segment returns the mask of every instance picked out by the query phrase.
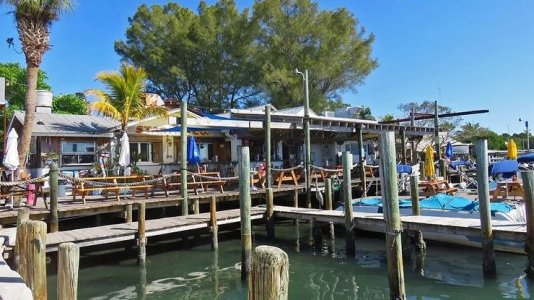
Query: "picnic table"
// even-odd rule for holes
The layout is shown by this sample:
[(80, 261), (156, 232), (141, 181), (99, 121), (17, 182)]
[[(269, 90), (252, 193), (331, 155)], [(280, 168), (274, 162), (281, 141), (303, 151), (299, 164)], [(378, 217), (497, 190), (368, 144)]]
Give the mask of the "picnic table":
[(492, 201), (496, 201), (500, 195), (504, 192), (504, 197), (507, 198), (510, 196), (514, 196), (514, 197), (518, 196), (523, 198), (524, 200), (524, 190), (521, 184), (518, 180), (513, 180), (511, 181), (503, 181), (497, 182), (497, 186), (494, 192), (492, 197)]
[[(220, 173), (216, 172), (190, 173), (188, 171), (187, 178), (187, 188), (189, 192), (190, 188), (195, 194), (195, 195), (199, 195), (199, 190), (205, 191), (209, 186), (216, 186), (222, 194), (224, 191), (223, 187), (226, 182), (227, 181), (217, 178), (221, 178)], [(168, 177), (163, 177), (163, 175), (156, 175), (163, 178), (162, 180), (158, 181), (153, 184), (152, 195), (154, 194), (154, 190), (159, 186), (163, 189), (164, 192), (167, 197), (169, 196), (169, 191), (173, 190), (177, 190), (181, 189), (182, 184), (181, 179), (181, 174), (177, 173), (172, 176)], [(206, 179), (206, 177), (211, 177), (210, 179)]]
[[(153, 187), (148, 184), (142, 185), (124, 186), (120, 186), (120, 184), (129, 183), (142, 182), (150, 177), (146, 175), (133, 175), (131, 176), (123, 176), (101, 177), (85, 177), (73, 183), (72, 197), (73, 203), (76, 199), (76, 196), (81, 194), (83, 203), (86, 204), (86, 197), (89, 192), (96, 191), (103, 191), (106, 198), (107, 199), (110, 192), (114, 193), (117, 201), (120, 201), (120, 192), (121, 188), (127, 188), (132, 190), (132, 197), (135, 197), (135, 193), (137, 189), (144, 190), (145, 198), (148, 198), (148, 189)], [(93, 185), (87, 182), (96, 182), (107, 183), (103, 186)]]
[(298, 186), (298, 181), (301, 176), (299, 172), (298, 176), (295, 171), (296, 170), (285, 171), (287, 170), (282, 170), (272, 169), (274, 182), (277, 183), (278, 188), (280, 188), (283, 182), (291, 182), (296, 186)]
[(458, 189), (451, 186), (449, 182), (446, 180), (430, 180), (428, 181), (423, 181), (419, 182), (419, 187), (421, 190), (420, 195), (425, 196), (431, 196), (435, 195), (439, 193), (454, 195), (454, 193), (458, 191)]

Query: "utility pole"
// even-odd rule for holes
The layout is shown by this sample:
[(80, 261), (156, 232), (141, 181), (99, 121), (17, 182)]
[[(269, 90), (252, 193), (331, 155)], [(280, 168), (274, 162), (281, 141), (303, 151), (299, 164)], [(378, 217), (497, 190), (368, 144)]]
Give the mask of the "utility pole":
[[(529, 153), (530, 151), (529, 136), (529, 132), (528, 121), (526, 120), (524, 120), (525, 124), (526, 132), (526, 152)], [(523, 122), (522, 118), (519, 118), (520, 123), (522, 120)]]

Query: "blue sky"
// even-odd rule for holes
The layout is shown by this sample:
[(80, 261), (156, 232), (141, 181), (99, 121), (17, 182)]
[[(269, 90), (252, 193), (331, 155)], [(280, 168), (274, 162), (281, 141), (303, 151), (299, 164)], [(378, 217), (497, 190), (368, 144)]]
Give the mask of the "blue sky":
[[(524, 124), (517, 121), (520, 116), (534, 124), (534, 2), (526, 0), (474, 1), (423, 0), (415, 1), (372, 0), (342, 1), (318, 1), (323, 10), (346, 6), (357, 17), (368, 32), (376, 35), (373, 54), (381, 64), (365, 81), (356, 94), (348, 93), (344, 95), (345, 101), (354, 105), (370, 106), (375, 116), (382, 116), (390, 112), (400, 117), (397, 108), (399, 104), (412, 101), (435, 100), (458, 111), (477, 109), (490, 109), (490, 114), (466, 116), (464, 121), (477, 122), (498, 132), (516, 132), (524, 130)], [(113, 44), (114, 40), (123, 39), (128, 25), (127, 18), (133, 15), (140, 4), (166, 3), (168, 1), (114, 0), (78, 0), (75, 10), (62, 17), (60, 21), (54, 24), (51, 31), (51, 42), (53, 47), (45, 56), (42, 67), (47, 73), (55, 94), (78, 92), (98, 86), (94, 79), (97, 72), (105, 70), (116, 70), (119, 65), (119, 56), (114, 53)], [(6, 13), (10, 10), (3, 5), (0, 9), (0, 62), (18, 62), (24, 65), (24, 57), (8, 48), (5, 40), (9, 37), (17, 37), (12, 15)], [(181, 5), (195, 10), (198, 5), (198, 1), (176, 1)], [(253, 1), (238, 1), (239, 8), (252, 7)]]

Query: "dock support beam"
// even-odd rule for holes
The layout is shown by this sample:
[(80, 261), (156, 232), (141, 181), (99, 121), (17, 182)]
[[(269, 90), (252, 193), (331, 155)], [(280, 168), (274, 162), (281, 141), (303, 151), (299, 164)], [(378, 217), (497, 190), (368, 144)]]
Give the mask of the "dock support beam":
[(402, 164), (407, 164), (407, 160), (406, 141), (406, 134), (404, 129), (402, 129), (400, 130), (401, 144), (401, 158)]
[(272, 154), (271, 147), (272, 143), (271, 138), (271, 107), (269, 103), (265, 107), (265, 127), (264, 125), (265, 131), (265, 158), (266, 164), (265, 168), (266, 172), (266, 188), (272, 188), (272, 178), (271, 167), (272, 169), (271, 160), (271, 152)]
[(242, 147), (239, 159), (239, 191), (240, 209), (241, 231), (242, 252), (241, 269), (241, 280), (247, 280), (251, 270), (251, 253), (252, 249), (251, 230), (250, 207), (251, 209), (250, 182), (250, 160), (249, 147)]
[(355, 256), (355, 236), (353, 228), (353, 218), (352, 195), (351, 176), (352, 160), (352, 156), (350, 152), (346, 151), (347, 152), (343, 152), (342, 160), (343, 168), (343, 194), (345, 213), (346, 242), (346, 250), (347, 256)]
[(289, 276), (289, 262), (288, 255), (282, 250), (276, 247), (268, 246), (259, 246), (254, 249), (252, 261), (252, 269), (248, 299), (253, 300), (273, 299), (274, 300), (288, 300)]
[[(419, 179), (417, 175), (411, 175), (410, 180), (410, 191), (412, 206), (412, 215), (418, 216), (420, 215), (419, 196), (419, 190), (418, 186), (419, 182)], [(424, 241), (422, 232), (416, 229), (413, 233), (413, 241), (415, 245), (416, 249), (418, 253), (424, 252), (426, 248), (426, 245)]]
[(47, 299), (47, 287), (46, 264), (46, 242), (47, 226), (45, 222), (39, 221), (27, 220), (21, 222), (17, 230), (17, 241), (16, 246), (21, 249), (16, 252), (20, 255), (18, 268), (18, 272), (26, 284), (32, 291), (34, 299), (39, 300), (43, 300)]
[(525, 171), (521, 172), (524, 190), (525, 192), (525, 197), (527, 232), (526, 249), (528, 261), (527, 263), (526, 274), (528, 278), (534, 278), (534, 171)]
[(141, 201), (138, 205), (138, 264), (141, 265), (145, 265), (146, 261), (146, 242), (147, 244), (145, 229), (146, 218), (145, 217), (146, 207), (146, 203)]
[(128, 223), (132, 223), (133, 217), (133, 205), (132, 203), (128, 203), (126, 206), (126, 217), (125, 222)]
[(217, 250), (218, 248), (218, 231), (217, 218), (216, 197), (212, 196), (210, 200), (210, 224), (212, 235), (212, 250)]
[(181, 135), (180, 139), (181, 143), (180, 167), (181, 175), (181, 187), (182, 209), (182, 215), (186, 216), (189, 212), (188, 198), (187, 191), (188, 191), (187, 184), (187, 100), (183, 100), (181, 103)]
[(50, 165), (49, 177), (50, 185), (50, 232), (57, 232), (59, 229), (58, 205), (58, 181), (59, 169), (57, 164), (53, 162)]
[(75, 300), (77, 299), (78, 283), (79, 257), (79, 246), (73, 243), (63, 243), (59, 245), (58, 252), (58, 260), (57, 283), (57, 299), (70, 299)]
[(366, 197), (367, 195), (367, 185), (365, 169), (365, 160), (363, 156), (364, 155), (363, 150), (363, 137), (362, 126), (363, 125), (359, 124), (356, 129), (356, 131), (358, 138), (358, 144), (359, 166), (360, 182), (362, 189), (363, 193), (362, 197)]
[(480, 215), (482, 240), (483, 260), (483, 272), (485, 278), (496, 278), (495, 250), (494, 245), (494, 239), (492, 231), (491, 219), (490, 202), (489, 188), (488, 169), (489, 165), (488, 161), (487, 144), (487, 140), (483, 139), (478, 139), (475, 143), (477, 170), (476, 170), (478, 186), (478, 194), (480, 209), (479, 208)]
[(266, 212), (265, 212), (267, 236), (268, 239), (272, 240), (275, 238), (274, 219), (273, 209), (274, 207), (274, 200), (273, 189), (269, 187), (265, 189), (266, 197)]
[(381, 168), (380, 173), (383, 193), (384, 217), (386, 225), (386, 245), (387, 253), (390, 299), (406, 299), (403, 264), (401, 235), (402, 229), (400, 219), (396, 165), (395, 138), (394, 132), (385, 132), (380, 135), (380, 162)]
[[(332, 202), (333, 202), (332, 180), (331, 178), (326, 178), (325, 184), (325, 188), (326, 210), (332, 210), (333, 208)], [(333, 222), (329, 222), (329, 237), (332, 245), (331, 250), (333, 254), (335, 251), (335, 229), (334, 224)]]

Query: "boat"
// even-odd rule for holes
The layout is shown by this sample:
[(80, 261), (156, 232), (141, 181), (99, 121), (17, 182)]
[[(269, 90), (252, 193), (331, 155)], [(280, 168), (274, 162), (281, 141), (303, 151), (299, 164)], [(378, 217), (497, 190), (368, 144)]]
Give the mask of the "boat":
[[(458, 218), (480, 219), (479, 208), (479, 202), (459, 196), (454, 196), (443, 194), (436, 194), (436, 195), (423, 199), (419, 201), (421, 215), (428, 216)], [(504, 202), (490, 203), (491, 209), (492, 220), (509, 221), (514, 224), (526, 224), (525, 206), (521, 203), (511, 204)], [(430, 232), (424, 232), (424, 239), (471, 247), (481, 247), (481, 235), (460, 235)], [(382, 199), (378, 197), (371, 197), (353, 200), (353, 211), (357, 212), (376, 213), (383, 213)], [(517, 253), (524, 253), (524, 242), (495, 239), (495, 250)], [(412, 203), (410, 199), (399, 199), (399, 211), (401, 216), (407, 216), (412, 215)], [(379, 228), (368, 227), (363, 226), (358, 229), (374, 232), (384, 232)], [(343, 204), (335, 210), (344, 210)]]

